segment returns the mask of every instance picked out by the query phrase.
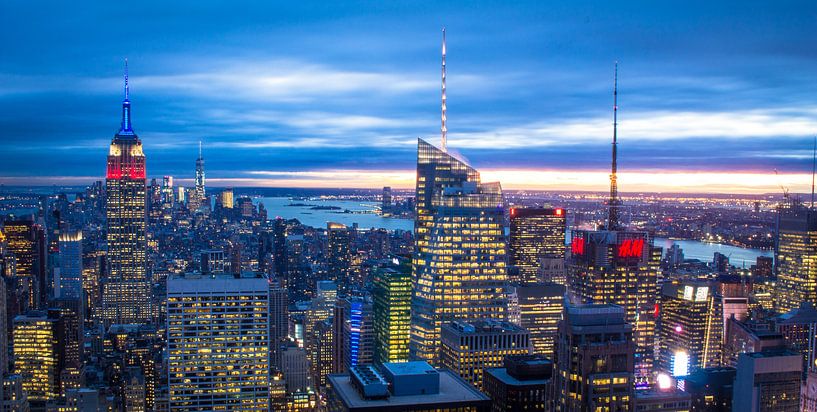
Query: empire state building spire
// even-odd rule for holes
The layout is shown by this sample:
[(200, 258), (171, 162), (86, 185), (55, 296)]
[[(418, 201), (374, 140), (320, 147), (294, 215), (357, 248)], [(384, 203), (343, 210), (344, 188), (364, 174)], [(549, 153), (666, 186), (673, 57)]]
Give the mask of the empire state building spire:
[(446, 113), (447, 109), (446, 104), (446, 44), (445, 29), (443, 26), (442, 33), (442, 61), (441, 76), (442, 80), (441, 93), (441, 148), (445, 152), (447, 149), (447, 129), (446, 120), (447, 122)]
[(124, 80), (124, 97), (122, 109), (122, 120), (120, 129), (118, 135), (134, 135), (131, 122), (131, 105), (129, 99), (129, 90), (128, 67), (128, 61), (126, 57), (125, 61)]
[(619, 210), (620, 202), (617, 190), (617, 108), (617, 76), (618, 62), (616, 61), (615, 65), (613, 98), (614, 96), (613, 115), (613, 128), (612, 151), (612, 164), (610, 178), (610, 197), (608, 203), (609, 208), (608, 223), (608, 230), (614, 230), (618, 229), (620, 224), (619, 219)]

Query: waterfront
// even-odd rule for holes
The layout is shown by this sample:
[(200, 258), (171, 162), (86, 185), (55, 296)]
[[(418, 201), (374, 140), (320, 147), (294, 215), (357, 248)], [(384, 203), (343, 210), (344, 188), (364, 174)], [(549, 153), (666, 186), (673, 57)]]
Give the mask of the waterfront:
[[(327, 222), (331, 221), (340, 223), (350, 226), (356, 222), (361, 229), (376, 228), (384, 228), (390, 230), (413, 230), (413, 221), (409, 219), (386, 218), (374, 213), (378, 205), (377, 202), (369, 201), (335, 200), (324, 200), (317, 198), (306, 200), (292, 200), (286, 197), (259, 197), (254, 199), (255, 203), (262, 202), (267, 210), (269, 218), (280, 216), (288, 219), (296, 218), (306, 225), (325, 228)], [(708, 243), (695, 240), (685, 240), (661, 238), (655, 238), (655, 245), (662, 247), (666, 252), (675, 242), (682, 248), (687, 259), (696, 259), (707, 262), (712, 260), (715, 252), (719, 252), (729, 257), (732, 264), (739, 267), (744, 266), (748, 267), (755, 263), (758, 256), (773, 256), (773, 251), (738, 247), (715, 243)], [(294, 204), (302, 204), (307, 206), (290, 206)], [(322, 209), (312, 209), (317, 205)], [(345, 209), (352, 213), (344, 213)]]

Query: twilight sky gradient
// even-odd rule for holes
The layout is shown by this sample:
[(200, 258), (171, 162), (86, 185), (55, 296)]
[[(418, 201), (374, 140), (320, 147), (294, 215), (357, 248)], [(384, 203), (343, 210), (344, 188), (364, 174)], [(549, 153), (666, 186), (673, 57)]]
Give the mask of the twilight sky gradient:
[(440, 27), (448, 27), (448, 145), (482, 171), (486, 180), (499, 179), (505, 188), (598, 190), (607, 187), (611, 126), (613, 60), (620, 60), (620, 187), (622, 191), (777, 192), (778, 183), (805, 192), (811, 184), (811, 151), (817, 123), (817, 1), (516, 2), (460, 1), (362, 2), (102, 2), (92, 7), (64, 3), (9, 1), (0, 7), (0, 184), (83, 184), (103, 177), (107, 146), (119, 126), (123, 58), (129, 57), (134, 128), (145, 144), (149, 176), (173, 175), (184, 182), (192, 177), (199, 138), (204, 141), (209, 185), (350, 187), (413, 186), (417, 136), (439, 142)]

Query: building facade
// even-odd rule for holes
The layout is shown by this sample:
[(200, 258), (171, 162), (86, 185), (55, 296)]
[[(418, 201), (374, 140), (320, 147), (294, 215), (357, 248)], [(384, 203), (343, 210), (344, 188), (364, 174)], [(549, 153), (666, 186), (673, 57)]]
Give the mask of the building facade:
[(418, 145), (415, 233), (415, 247), (412, 265), (412, 317), (410, 350), (413, 357), (435, 364), (439, 362), (440, 332), (443, 324), (458, 319), (505, 318), (507, 306), (505, 291), (507, 272), (506, 242), (504, 236), (504, 216), (502, 192), (498, 183), (490, 184), (481, 183), (478, 171), (462, 161), (420, 139)]
[(231, 410), (237, 408), (248, 411), (268, 411), (270, 378), (269, 359), (269, 285), (267, 279), (260, 277), (235, 277), (228, 275), (211, 276), (191, 275), (172, 275), (167, 281), (167, 327), (169, 411), (192, 411)]
[(406, 264), (380, 268), (376, 269), (373, 281), (373, 299), (375, 362), (380, 363), (408, 361), (409, 353), (411, 286), (410, 266)]
[(509, 264), (516, 269), (510, 281), (516, 283), (534, 283), (542, 281), (543, 270), (542, 265), (545, 259), (565, 260), (565, 250), (566, 210), (561, 208), (534, 208), (512, 207), (509, 212), (510, 220), (509, 255)]

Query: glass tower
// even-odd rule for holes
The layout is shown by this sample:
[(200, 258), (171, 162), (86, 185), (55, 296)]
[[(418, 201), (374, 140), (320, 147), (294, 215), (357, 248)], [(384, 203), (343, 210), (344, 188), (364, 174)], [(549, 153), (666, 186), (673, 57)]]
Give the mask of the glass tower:
[(128, 95), (127, 72), (125, 82), (125, 98), (123, 102), (121, 127), (114, 137), (110, 147), (107, 162), (106, 191), (107, 244), (108, 272), (103, 286), (102, 303), (102, 317), (105, 324), (120, 323), (146, 323), (151, 319), (150, 302), (150, 285), (146, 277), (146, 180), (145, 159), (142, 143), (131, 127), (131, 106)]
[(410, 306), (411, 302), (411, 283), (410, 268), (407, 261), (405, 265), (400, 265), (378, 268), (375, 273), (373, 283), (373, 300), (375, 344), (375, 359), (376, 363), (401, 362), (409, 361)]
[(498, 183), (481, 184), (478, 172), (464, 162), (420, 139), (418, 139), (418, 154), (416, 192), (415, 248), (413, 257), (412, 278), (413, 289), (410, 351), (413, 357), (434, 364), (439, 363), (440, 333), (442, 324), (458, 319), (505, 318), (507, 307), (505, 288), (507, 277), (504, 231), (504, 212), (501, 188)]
[(784, 313), (797, 308), (804, 302), (810, 302), (817, 305), (817, 213), (801, 204), (793, 202), (781, 208), (778, 215), (778, 226), (775, 256), (775, 262), (777, 274), (777, 283), (775, 291), (775, 308), (777, 312)]
[(566, 227), (565, 210), (561, 208), (535, 208), (513, 207), (510, 212), (509, 264), (515, 266), (518, 271), (518, 276), (512, 276), (511, 281), (517, 283), (535, 283), (542, 280), (540, 270), (544, 259), (553, 259), (562, 262), (565, 256), (565, 233)]

